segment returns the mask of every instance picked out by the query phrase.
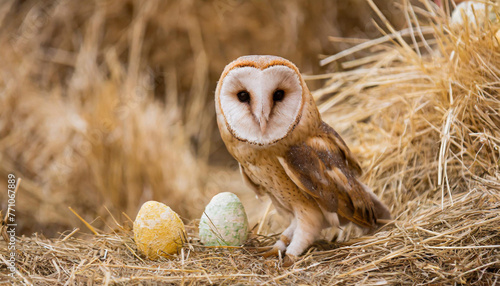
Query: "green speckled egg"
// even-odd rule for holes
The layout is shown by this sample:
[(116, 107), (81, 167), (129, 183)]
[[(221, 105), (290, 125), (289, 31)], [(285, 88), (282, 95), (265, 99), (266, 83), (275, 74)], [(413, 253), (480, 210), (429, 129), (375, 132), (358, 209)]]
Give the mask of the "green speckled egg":
[(248, 228), (248, 222), (246, 213), (244, 208), (238, 197), (234, 194), (229, 192), (223, 192), (225, 193), (220, 193), (213, 197), (209, 204), (206, 207), (199, 224), (199, 234), (200, 240), (204, 245), (215, 246), (238, 246), (243, 244), (247, 238)]

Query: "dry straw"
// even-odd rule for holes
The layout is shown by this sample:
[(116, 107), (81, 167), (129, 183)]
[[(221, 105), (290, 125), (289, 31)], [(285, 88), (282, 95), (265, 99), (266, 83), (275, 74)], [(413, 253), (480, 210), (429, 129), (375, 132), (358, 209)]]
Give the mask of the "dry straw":
[[(460, 28), (451, 28), (443, 12), (426, 0), (420, 8), (405, 2), (400, 6), (411, 28), (399, 33), (380, 15), (383, 24), (380, 29), (388, 32), (386, 37), (361, 44), (350, 52), (358, 52), (365, 48), (366, 57), (343, 62), (344, 71), (309, 77), (309, 81), (320, 78), (327, 80), (325, 86), (314, 93), (325, 120), (334, 126), (346, 139), (366, 169), (364, 179), (391, 208), (396, 220), (371, 236), (358, 237), (344, 242), (325, 242), (314, 244), (292, 268), (282, 269), (279, 258), (264, 259), (254, 254), (277, 239), (265, 231), (263, 236), (254, 234), (243, 248), (212, 248), (199, 245), (195, 220), (187, 226), (189, 241), (177, 256), (157, 261), (146, 260), (137, 253), (130, 229), (115, 222), (111, 231), (98, 231), (98, 235), (75, 237), (77, 230), (69, 231), (56, 240), (36, 236), (19, 238), (20, 256), (16, 280), (41, 285), (84, 283), (144, 285), (150, 283), (203, 284), (253, 284), (398, 285), (402, 284), (493, 285), (500, 281), (500, 127), (500, 69), (500, 44), (495, 36), (500, 28), (498, 20), (480, 25), (466, 25)], [(95, 156), (96, 160), (114, 150), (112, 145)], [(105, 107), (114, 99), (101, 98)], [(102, 87), (115, 88), (120, 85), (110, 83)], [(3, 102), (15, 102), (15, 98), (3, 98)], [(142, 106), (134, 110), (138, 114), (145, 111)], [(57, 156), (61, 150), (56, 148), (52, 156)], [(68, 140), (77, 135), (68, 132)], [(323, 63), (341, 57), (336, 55)], [(369, 0), (375, 12), (377, 7)], [(6, 252), (1, 249), (3, 260)], [(111, 120), (111, 124), (123, 124)]]

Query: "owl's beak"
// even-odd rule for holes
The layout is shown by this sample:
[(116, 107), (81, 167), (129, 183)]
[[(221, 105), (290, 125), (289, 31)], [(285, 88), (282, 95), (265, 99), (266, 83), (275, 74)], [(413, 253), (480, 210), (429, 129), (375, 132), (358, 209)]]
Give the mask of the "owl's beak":
[(267, 122), (268, 120), (263, 116), (262, 116), (259, 121), (260, 127), (262, 134), (264, 134), (266, 130), (267, 126)]
[(264, 96), (262, 96), (262, 102), (259, 103), (259, 109), (257, 112), (257, 117), (261, 132), (262, 136), (266, 132), (270, 115), (270, 104), (266, 101)]

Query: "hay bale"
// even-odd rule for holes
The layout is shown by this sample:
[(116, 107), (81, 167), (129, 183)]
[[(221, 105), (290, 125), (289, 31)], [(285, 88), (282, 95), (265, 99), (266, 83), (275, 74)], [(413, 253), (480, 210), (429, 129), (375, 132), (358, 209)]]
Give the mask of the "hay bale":
[[(412, 216), (412, 211), (407, 209), (407, 202), (424, 204), (430, 200), (434, 203), (443, 205), (447, 198), (453, 202), (453, 195), (467, 191), (476, 183), (487, 177), (498, 177), (499, 173), (500, 103), (498, 84), (500, 60), (498, 55), (499, 45), (494, 34), (500, 29), (500, 25), (497, 21), (478, 28), (471, 25), (459, 30), (449, 30), (446, 19), (435, 15), (427, 26), (414, 26), (413, 45), (410, 38), (408, 43), (392, 32), (396, 45), (387, 46), (370, 58), (372, 62), (351, 70), (326, 76), (329, 80), (325, 87), (315, 92), (315, 97), (321, 101), (319, 108), (324, 111), (324, 117), (346, 137), (368, 172), (364, 175), (369, 185), (374, 186), (389, 205), (394, 206), (392, 212), (401, 215), (401, 220)], [(419, 39), (417, 35), (429, 34)]]

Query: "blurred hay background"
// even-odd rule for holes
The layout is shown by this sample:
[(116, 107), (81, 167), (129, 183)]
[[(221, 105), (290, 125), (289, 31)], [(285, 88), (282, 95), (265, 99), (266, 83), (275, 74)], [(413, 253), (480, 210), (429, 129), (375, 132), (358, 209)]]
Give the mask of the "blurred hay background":
[[(454, 6), (445, 1), (442, 10), (431, 1), (390, 3), (390, 8), (364, 1), (304, 2), (185, 2), (174, 4), (107, 1), (101, 2), (3, 2), (0, 8), (2, 54), (0, 68), (0, 147), (2, 180), (11, 172), (24, 179), (18, 195), (19, 223), (24, 234), (36, 230), (52, 235), (65, 230), (58, 238), (46, 239), (41, 236), (19, 237), (18, 281), (48, 285), (55, 283), (119, 283), (135, 285), (162, 283), (221, 284), (259, 284), (392, 285), (415, 284), (458, 285), (495, 285), (500, 279), (500, 68), (499, 3), (488, 2), (495, 13), (493, 21), (472, 21), (462, 26), (450, 25), (448, 15)], [(279, 258), (264, 259), (254, 253), (275, 241), (281, 226), (274, 211), (265, 212), (266, 203), (252, 199), (253, 194), (243, 188), (234, 162), (225, 154), (213, 123), (212, 92), (222, 67), (236, 56), (252, 53), (272, 53), (293, 59), (305, 74), (324, 118), (344, 137), (363, 165), (364, 179), (389, 206), (396, 220), (373, 235), (354, 238), (357, 230), (346, 227), (337, 242), (321, 241), (310, 248), (292, 268), (282, 269)], [(149, 199), (161, 200), (185, 216), (189, 240), (178, 256), (158, 261), (143, 260), (137, 253), (130, 230), (120, 215), (122, 211), (133, 218), (142, 202)], [(230, 190), (239, 194), (256, 224), (245, 247), (218, 249), (202, 246), (197, 236), (196, 219), (213, 193)], [(90, 222), (98, 229), (98, 235), (78, 237), (79, 231), (68, 231), (81, 224), (66, 210), (71, 205)], [(38, 24), (30, 19), (49, 15)], [(119, 222), (112, 222), (111, 212)]]
[[(322, 54), (333, 54), (347, 47), (347, 43), (329, 41), (329, 36), (373, 38), (381, 34), (369, 19), (373, 13), (366, 1), (289, 1), (275, 2), (227, 0), (203, 1), (73, 1), (67, 0), (45, 1), (8, 1), (0, 2), (0, 43), (2, 50), (0, 57), (0, 159), (0, 181), (6, 180), (7, 174), (13, 173), (24, 180), (18, 195), (19, 233), (29, 234), (36, 231), (52, 236), (79, 223), (66, 207), (71, 206), (86, 219), (99, 228), (109, 219), (108, 210), (118, 218), (122, 211), (133, 218), (144, 201), (154, 199), (170, 205), (186, 219), (199, 217), (206, 203), (214, 193), (225, 191), (240, 192), (254, 204), (253, 196), (246, 193), (237, 174), (235, 161), (227, 155), (216, 128), (212, 94), (223, 67), (238, 56), (249, 54), (276, 54), (292, 60), (306, 73), (310, 74), (342, 68), (333, 64), (325, 69), (317, 64)], [(381, 4), (389, 16), (401, 11), (393, 5)], [(0, 192), (1, 208), (6, 209), (6, 192)], [(311, 87), (320, 87), (323, 82), (313, 81)], [(397, 24), (405, 20), (394, 17)]]

